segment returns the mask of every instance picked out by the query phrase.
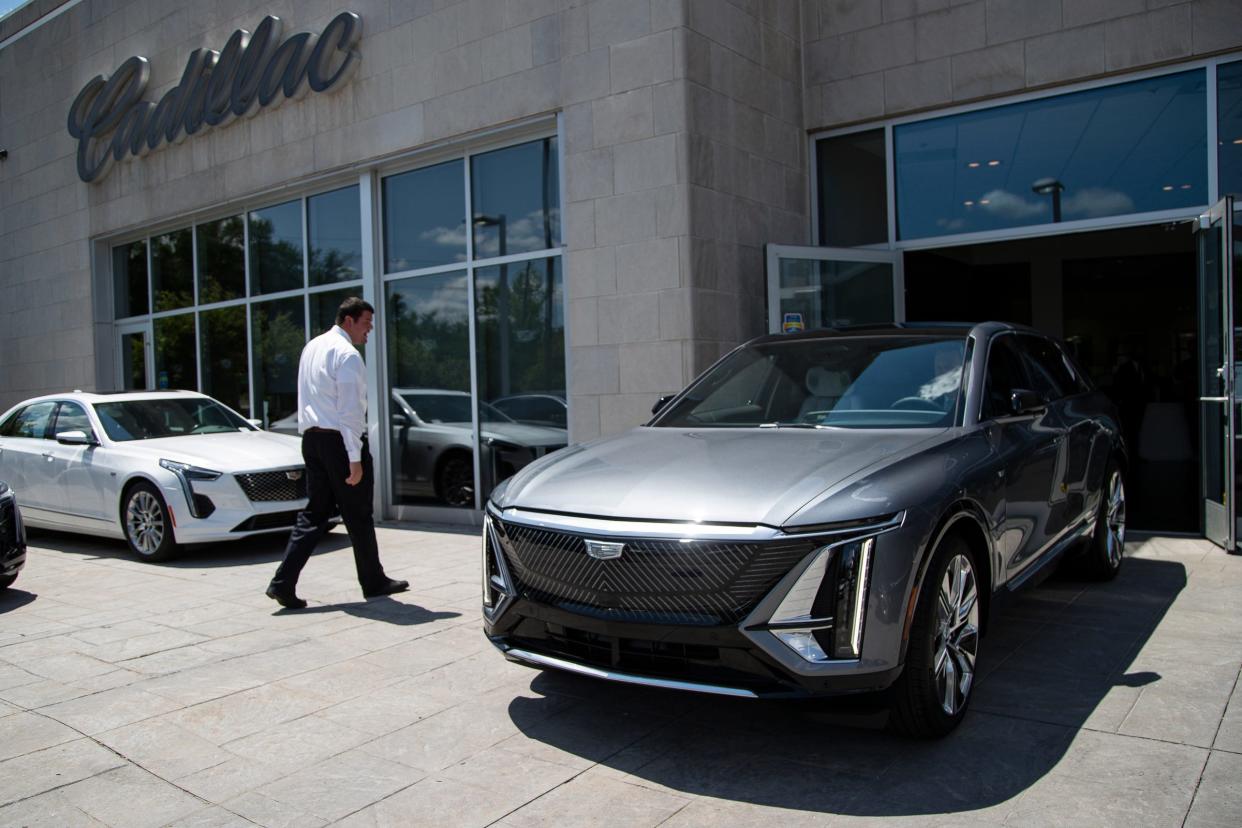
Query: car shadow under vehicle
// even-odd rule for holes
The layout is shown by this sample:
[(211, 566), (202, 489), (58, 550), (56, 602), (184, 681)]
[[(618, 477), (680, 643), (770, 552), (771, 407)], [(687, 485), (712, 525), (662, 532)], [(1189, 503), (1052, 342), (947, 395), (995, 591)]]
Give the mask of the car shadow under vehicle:
[(28, 604), (36, 600), (37, 594), (26, 591), (18, 587), (10, 587), (0, 591), (0, 614), (10, 612)]
[[(528, 737), (631, 776), (639, 783), (728, 801), (817, 813), (859, 816), (924, 816), (975, 812), (1013, 799), (1055, 768), (1082, 726), (1116, 729), (1134, 695), (1109, 694), (1114, 687), (1139, 687), (1162, 680), (1158, 673), (1128, 669), (1187, 582), (1185, 567), (1175, 562), (1129, 558), (1116, 581), (1098, 585), (1059, 575), (999, 607), (981, 651), (980, 671), (970, 712), (956, 731), (940, 741), (913, 741), (884, 731), (887, 716), (876, 697), (798, 701), (748, 701), (612, 684), (553, 670), (538, 674), (530, 686), (539, 695), (514, 699), (509, 715)], [(565, 695), (580, 700), (563, 711)], [(547, 716), (532, 708), (547, 705)]]

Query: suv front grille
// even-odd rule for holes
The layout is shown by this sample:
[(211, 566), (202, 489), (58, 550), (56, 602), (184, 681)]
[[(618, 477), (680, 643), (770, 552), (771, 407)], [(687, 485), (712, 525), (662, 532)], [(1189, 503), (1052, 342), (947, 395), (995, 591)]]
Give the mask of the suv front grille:
[(798, 562), (823, 543), (812, 538), (763, 542), (693, 540), (609, 539), (626, 543), (621, 557), (602, 561), (588, 556), (582, 536), (496, 521), (497, 535), (520, 594), (529, 599), (579, 613), (617, 620), (695, 625), (735, 624), (749, 614), (761, 598)]
[[(240, 474), (234, 476), (251, 502), (269, 502), (298, 500), (307, 497), (305, 468), (297, 468), (278, 471)], [(297, 479), (290, 479), (289, 474), (297, 474)]]
[(18, 529), (17, 525), (15, 499), (10, 496), (0, 497), (0, 560), (2, 560), (21, 545), (21, 540), (18, 536)]

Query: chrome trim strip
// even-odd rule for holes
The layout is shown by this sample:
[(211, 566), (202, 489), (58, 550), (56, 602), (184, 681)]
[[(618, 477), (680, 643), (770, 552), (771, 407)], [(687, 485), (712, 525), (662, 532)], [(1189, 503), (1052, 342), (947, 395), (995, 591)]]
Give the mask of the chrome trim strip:
[(766, 525), (741, 526), (688, 522), (674, 523), (619, 519), (608, 519), (543, 513), (514, 507), (498, 510), (489, 503), (488, 508), (492, 514), (505, 520), (541, 529), (615, 537), (659, 539), (699, 539), (749, 541), (845, 536), (870, 536), (900, 528), (906, 513), (901, 511), (890, 520), (878, 523), (854, 525), (844, 528), (801, 533), (785, 531)]
[(514, 648), (507, 648), (501, 645), (502, 650), (506, 655), (535, 665), (559, 669), (591, 677), (630, 684), (744, 698), (758, 698), (757, 694), (745, 689), (654, 678), (600, 669), (553, 657)]

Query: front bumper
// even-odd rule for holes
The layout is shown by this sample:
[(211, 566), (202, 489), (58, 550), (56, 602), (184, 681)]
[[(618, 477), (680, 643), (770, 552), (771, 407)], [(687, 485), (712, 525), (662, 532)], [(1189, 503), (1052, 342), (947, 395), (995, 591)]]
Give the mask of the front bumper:
[(26, 560), (26, 546), (25, 531), (15, 497), (11, 492), (0, 493), (0, 577), (8, 577), (16, 574), (23, 568)]
[[(675, 609), (663, 612), (640, 609), (648, 604), (618, 593), (585, 593), (554, 590), (524, 569), (504, 528), (522, 524), (642, 547), (633, 532), (651, 541), (651, 529), (662, 534), (657, 540), (686, 542), (681, 527), (641, 527), (621, 521), (580, 523), (570, 518), (512, 511), (491, 513), (492, 520), (503, 520), (500, 533), (485, 527), (485, 549), (492, 557), (484, 576), (494, 605), (484, 608), (485, 631), (490, 641), (511, 660), (537, 667), (550, 667), (621, 682), (741, 697), (782, 697), (845, 694), (882, 690), (900, 675), (906, 600), (914, 577), (919, 530), (905, 524), (904, 515), (892, 516), (884, 523), (826, 532), (807, 543), (805, 554), (735, 616), (690, 615), (665, 592), (649, 600), (653, 606)], [(856, 657), (809, 660), (779, 638), (776, 633), (795, 624), (772, 625), (785, 599), (828, 546), (872, 537), (871, 570), (865, 574), (865, 601), (860, 601), (860, 646)], [(787, 546), (792, 537), (763, 527), (745, 530), (746, 541)], [(558, 558), (559, 571), (582, 571), (577, 567), (595, 565), (581, 557)], [(685, 531), (710, 534), (714, 528), (696, 524)], [(738, 527), (720, 527), (720, 532), (739, 532)]]
[[(187, 484), (174, 475), (166, 473), (161, 480), (161, 489), (165, 502), (173, 509), (176, 541), (180, 544), (210, 543), (237, 539), (258, 534), (290, 531), (294, 525), (297, 513), (307, 507), (307, 497), (260, 500), (251, 496), (264, 497), (254, 487), (246, 488), (238, 478), (277, 474), (298, 470), (293, 467), (242, 474), (223, 474), (213, 481), (195, 480)], [(202, 516), (195, 516), (190, 509), (190, 498), (198, 499), (196, 511)]]

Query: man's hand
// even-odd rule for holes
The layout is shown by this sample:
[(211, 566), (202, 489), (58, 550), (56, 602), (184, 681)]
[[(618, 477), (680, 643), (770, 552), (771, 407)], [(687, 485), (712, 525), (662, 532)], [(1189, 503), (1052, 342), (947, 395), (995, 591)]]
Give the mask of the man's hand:
[(350, 472), (345, 481), (347, 485), (354, 486), (361, 482), (363, 475), (363, 464), (359, 461), (350, 461)]

